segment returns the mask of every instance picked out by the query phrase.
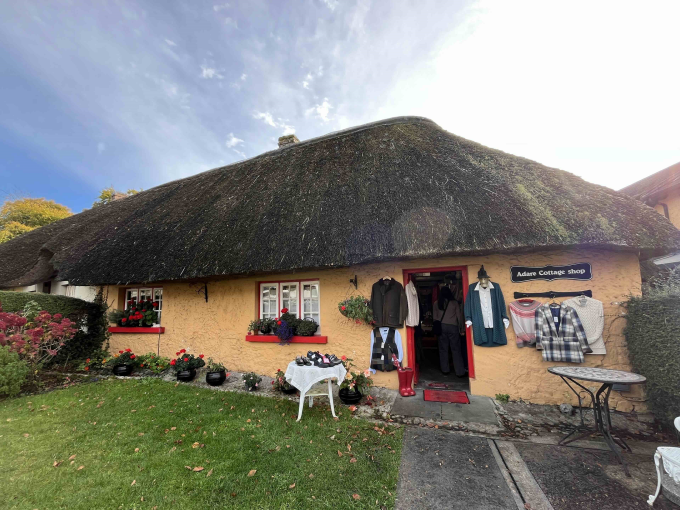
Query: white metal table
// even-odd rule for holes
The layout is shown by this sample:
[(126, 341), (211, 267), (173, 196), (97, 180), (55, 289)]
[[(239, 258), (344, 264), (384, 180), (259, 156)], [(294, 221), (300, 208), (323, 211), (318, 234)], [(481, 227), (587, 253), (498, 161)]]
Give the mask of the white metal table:
[[(322, 368), (314, 366), (299, 366), (293, 361), (289, 363), (285, 375), (287, 382), (297, 388), (300, 392), (299, 411), (297, 421), (301, 419), (303, 410), (305, 397), (309, 397), (309, 407), (313, 407), (313, 397), (327, 395), (329, 399), (331, 408), (332, 416), (336, 417), (334, 409), (334, 404), (332, 388), (332, 379), (335, 379), (339, 386), (344, 379), (347, 371), (342, 364), (337, 365), (333, 367)], [(316, 391), (313, 393), (308, 393), (313, 385), (324, 380), (327, 380), (327, 390)]]
[[(617, 446), (624, 450), (632, 451), (622, 438), (613, 435), (610, 412), (608, 403), (613, 384), (641, 384), (647, 380), (644, 376), (630, 372), (592, 367), (578, 367), (560, 366), (547, 368), (550, 373), (560, 376), (565, 383), (578, 398), (581, 423), (558, 443), (561, 445), (565, 445), (594, 433), (601, 433), (609, 447), (615, 454), (622, 465), (627, 476), (631, 476), (627, 466)], [(596, 427), (594, 431), (585, 425), (581, 393), (576, 391), (570, 382), (579, 387), (589, 395), (592, 401)], [(595, 394), (590, 390), (576, 381), (576, 379), (601, 383), (602, 384)], [(570, 439), (577, 431), (582, 433)]]

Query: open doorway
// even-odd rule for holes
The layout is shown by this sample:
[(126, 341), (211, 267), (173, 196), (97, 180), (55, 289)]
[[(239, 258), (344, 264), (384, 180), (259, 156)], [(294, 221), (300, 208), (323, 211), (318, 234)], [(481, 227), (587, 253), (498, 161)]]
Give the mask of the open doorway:
[[(474, 376), (470, 331), (464, 325), (463, 306), (468, 284), (466, 268), (462, 267), (404, 271), (405, 282), (412, 281), (417, 291), (420, 311), (420, 320), (418, 326), (407, 328), (409, 365), (415, 368), (415, 387), (425, 389), (444, 389), (470, 391), (469, 378)], [(441, 334), (437, 334), (435, 320), (442, 319)]]

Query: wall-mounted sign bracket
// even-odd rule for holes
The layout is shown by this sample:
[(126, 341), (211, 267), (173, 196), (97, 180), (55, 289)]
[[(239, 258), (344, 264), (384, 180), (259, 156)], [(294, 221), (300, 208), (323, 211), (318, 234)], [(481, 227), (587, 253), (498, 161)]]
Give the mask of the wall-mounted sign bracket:
[(355, 286), (355, 289), (358, 289), (358, 277), (355, 273), (355, 275), (354, 279), (350, 279), (349, 282)]

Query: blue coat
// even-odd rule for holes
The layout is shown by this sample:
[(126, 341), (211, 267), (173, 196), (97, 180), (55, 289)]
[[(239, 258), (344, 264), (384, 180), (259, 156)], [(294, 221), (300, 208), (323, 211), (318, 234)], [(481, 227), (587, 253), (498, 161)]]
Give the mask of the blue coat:
[(479, 294), (475, 289), (478, 283), (473, 283), (469, 287), (464, 306), (464, 312), (466, 321), (472, 321), (474, 345), (490, 347), (507, 344), (507, 338), (505, 332), (505, 326), (502, 319), (508, 319), (506, 311), (506, 306), (500, 285), (491, 281), (493, 287), (490, 291), (492, 311), (493, 315), (493, 326), (492, 335), (488, 336), (484, 324)]

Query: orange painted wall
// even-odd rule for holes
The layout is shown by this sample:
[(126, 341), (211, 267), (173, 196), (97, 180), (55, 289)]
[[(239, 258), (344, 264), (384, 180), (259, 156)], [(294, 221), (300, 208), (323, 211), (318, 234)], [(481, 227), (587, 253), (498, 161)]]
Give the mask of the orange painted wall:
[[(669, 214), (669, 219), (673, 225), (680, 229), (680, 190), (671, 190), (669, 194), (658, 201), (667, 205)], [(657, 204), (654, 209), (661, 214), (664, 215), (664, 211), (661, 205)]]
[[(622, 332), (626, 322), (618, 303), (626, 300), (627, 295), (640, 295), (640, 274), (636, 254), (599, 250), (582, 250), (479, 257), (457, 257), (384, 263), (302, 273), (209, 282), (209, 303), (197, 291), (200, 284), (174, 283), (164, 284), (163, 325), (167, 333), (160, 335), (113, 334), (111, 342), (112, 351), (129, 347), (139, 353), (155, 351), (160, 344), (160, 355), (172, 357), (181, 347), (225, 362), (229, 369), (271, 374), (278, 368), (284, 369), (291, 360), (311, 349), (352, 357), (360, 368), (367, 368), (369, 361), (370, 328), (347, 320), (337, 310), (337, 303), (355, 292), (370, 298), (371, 285), (383, 276), (390, 276), (401, 282), (403, 268), (467, 266), (471, 282), (475, 280), (480, 265), (484, 264), (493, 281), (501, 285), (507, 303), (513, 300), (513, 291), (578, 290), (592, 288), (595, 298), (603, 301), (606, 315), (605, 336), (608, 355), (588, 355), (585, 365), (622, 369), (630, 368)], [(328, 336), (328, 344), (317, 346), (305, 344), (281, 345), (245, 342), (249, 322), (256, 317), (258, 305), (258, 280), (319, 279), (321, 303), (321, 333)], [(495, 348), (474, 347), (476, 378), (470, 382), (472, 394), (493, 396), (501, 392), (536, 403), (576, 402), (562, 381), (545, 370), (553, 364), (543, 362), (539, 351), (527, 348), (517, 349), (511, 324), (507, 331), (509, 345)], [(593, 280), (588, 282), (564, 280), (551, 282), (541, 281), (513, 284), (510, 280), (510, 265), (528, 265), (565, 264), (589, 261), (593, 267)], [(637, 389), (624, 397), (613, 393), (611, 403), (623, 410), (629, 410), (641, 400), (641, 392)], [(398, 388), (396, 373), (376, 373), (376, 385)], [(116, 306), (118, 297), (117, 288), (109, 287), (110, 303)], [(356, 292), (348, 281), (357, 274), (360, 288)], [(406, 354), (406, 328), (400, 330)]]

